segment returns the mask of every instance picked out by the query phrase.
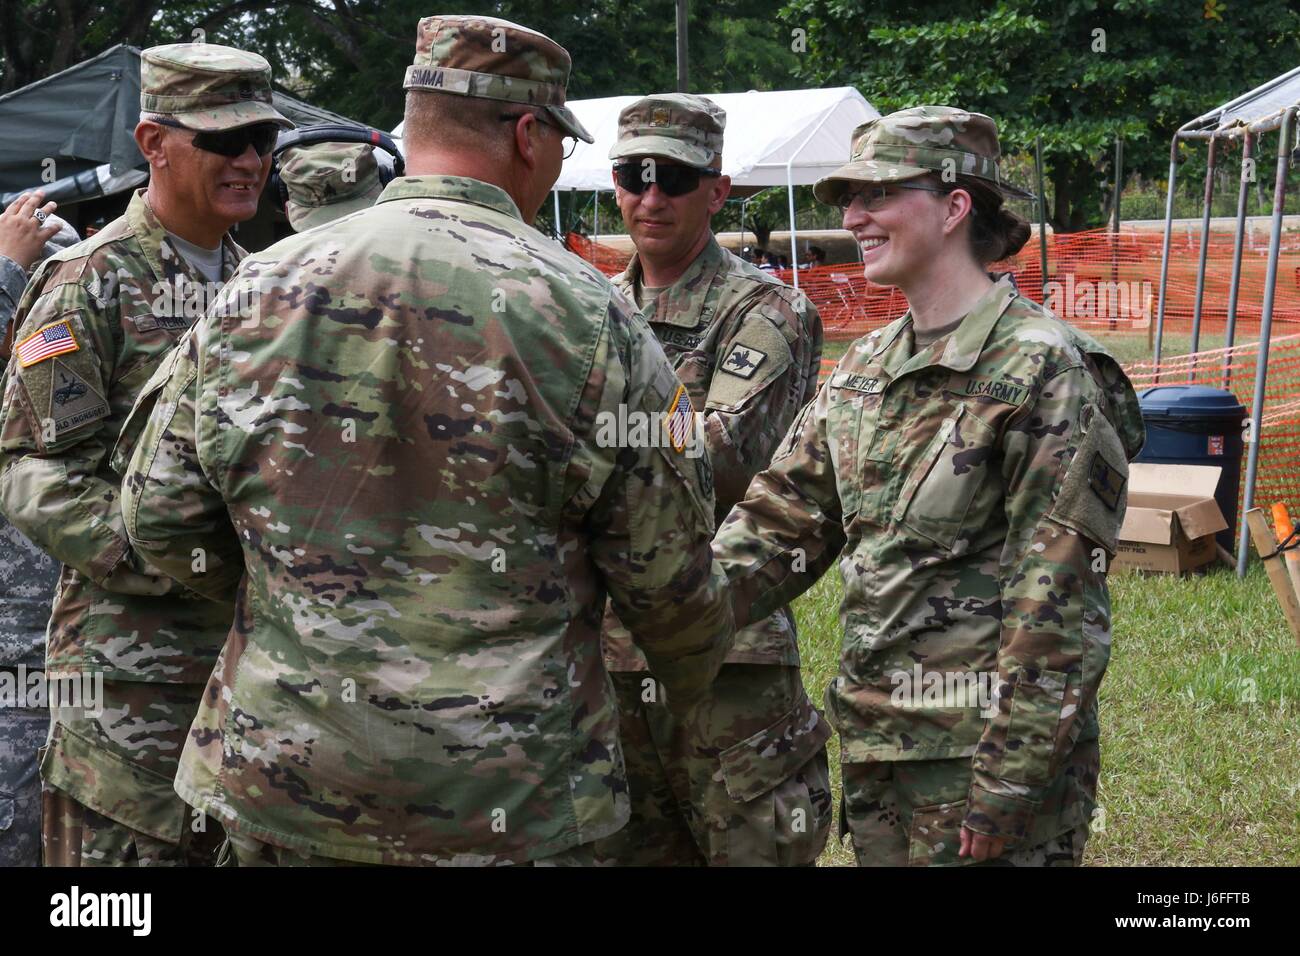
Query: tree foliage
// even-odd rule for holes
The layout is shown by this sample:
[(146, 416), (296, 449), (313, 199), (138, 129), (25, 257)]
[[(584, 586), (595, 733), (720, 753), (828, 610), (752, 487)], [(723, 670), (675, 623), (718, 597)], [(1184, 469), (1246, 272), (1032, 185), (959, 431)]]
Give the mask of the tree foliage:
[(1152, 178), (1167, 174), (1170, 139), (1182, 123), (1300, 63), (1300, 12), (1291, 0), (1218, 0), (1213, 5), (1162, 0), (994, 0), (936, 0), (923, 4), (901, 0), (790, 0), (781, 12), (787, 28), (807, 31), (807, 52), (800, 57), (796, 74), (809, 85), (851, 84), (883, 112), (926, 103), (953, 105), (986, 113), (997, 119), (1004, 152), (1030, 151), (1040, 135), (1055, 202), (1049, 218), (1058, 229), (1073, 230), (1103, 222), (1114, 139), (1125, 137), (1125, 168)]

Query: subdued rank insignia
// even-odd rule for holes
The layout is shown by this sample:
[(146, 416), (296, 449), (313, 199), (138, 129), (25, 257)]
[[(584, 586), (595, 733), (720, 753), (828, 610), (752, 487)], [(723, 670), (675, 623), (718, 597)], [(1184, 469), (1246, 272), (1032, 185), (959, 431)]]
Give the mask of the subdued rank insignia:
[(720, 365), (721, 370), (747, 379), (752, 377), (760, 365), (767, 357), (766, 353), (750, 346), (736, 344), (731, 350)]
[(56, 362), (54, 366), (49, 415), (54, 424), (55, 434), (60, 435), (86, 424), (108, 416), (110, 409), (105, 399), (90, 382), (62, 362)]
[(693, 407), (688, 393), (684, 385), (679, 385), (667, 412), (666, 429), (673, 448), (680, 453), (684, 451), (686, 442), (693, 420)]
[(1101, 453), (1096, 452), (1090, 465), (1090, 486), (1105, 505), (1112, 511), (1116, 511), (1127, 480), (1106, 462)]

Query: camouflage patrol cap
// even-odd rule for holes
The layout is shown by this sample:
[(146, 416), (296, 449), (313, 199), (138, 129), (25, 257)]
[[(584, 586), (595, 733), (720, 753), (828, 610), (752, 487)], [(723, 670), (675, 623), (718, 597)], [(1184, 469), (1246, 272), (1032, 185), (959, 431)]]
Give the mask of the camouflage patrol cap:
[(280, 174), (288, 193), (286, 212), (294, 231), (301, 232), (373, 205), (382, 191), (378, 164), (370, 144), (328, 142), (288, 148), (278, 158)]
[(571, 58), (564, 48), (545, 35), (509, 21), (486, 16), (448, 15), (423, 18), (419, 23), (415, 59), (405, 73), (405, 90), (426, 90), (524, 104), (544, 109), (565, 131), (590, 144), (594, 139), (565, 105)]
[(261, 55), (226, 46), (207, 43), (154, 46), (141, 53), (141, 90), (140, 105), (142, 113), (168, 117), (188, 128), (201, 131), (222, 131), (270, 121), (286, 129), (295, 125), (275, 109), (272, 98), (270, 65)]
[(898, 182), (932, 173), (973, 176), (988, 181), (1010, 198), (1034, 198), (1031, 194), (1002, 180), (998, 166), (1000, 151), (995, 122), (986, 115), (949, 107), (926, 105), (899, 111), (865, 122), (853, 132), (850, 162), (816, 183), (813, 194), (822, 202), (834, 205), (846, 190), (861, 184)]
[(632, 156), (659, 156), (673, 159), (695, 167), (707, 167), (722, 150), (726, 117), (725, 111), (714, 102), (706, 97), (681, 92), (646, 96), (625, 107), (619, 115), (618, 137), (608, 156), (611, 160)]

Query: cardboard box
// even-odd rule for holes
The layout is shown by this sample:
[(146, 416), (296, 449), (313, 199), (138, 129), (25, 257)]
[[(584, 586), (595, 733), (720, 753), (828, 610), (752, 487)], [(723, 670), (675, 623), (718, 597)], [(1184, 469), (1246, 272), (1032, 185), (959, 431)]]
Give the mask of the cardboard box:
[(1181, 574), (1212, 562), (1216, 557), (1216, 533), (1228, 527), (1214, 497), (1221, 470), (1220, 466), (1208, 466), (1132, 463), (1130, 467), (1128, 504), (1117, 553), (1110, 570), (1135, 570)]

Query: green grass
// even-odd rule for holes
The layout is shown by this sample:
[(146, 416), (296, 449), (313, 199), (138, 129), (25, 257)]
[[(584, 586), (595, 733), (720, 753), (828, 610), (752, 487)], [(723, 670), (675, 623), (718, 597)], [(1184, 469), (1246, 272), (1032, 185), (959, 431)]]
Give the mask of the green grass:
[[(1262, 567), (1256, 561), (1244, 582), (1222, 565), (1200, 577), (1118, 574), (1111, 578), (1114, 623), (1111, 665), (1101, 688), (1102, 770), (1098, 800), (1104, 814), (1087, 846), (1087, 865), (1300, 865), (1300, 657)], [(805, 684), (816, 702), (837, 670), (840, 635), (837, 612), (842, 586), (834, 569), (795, 604)], [(831, 839), (819, 865), (853, 866), (852, 851)], [(832, 740), (830, 752), (837, 813), (839, 798), (838, 742)]]

